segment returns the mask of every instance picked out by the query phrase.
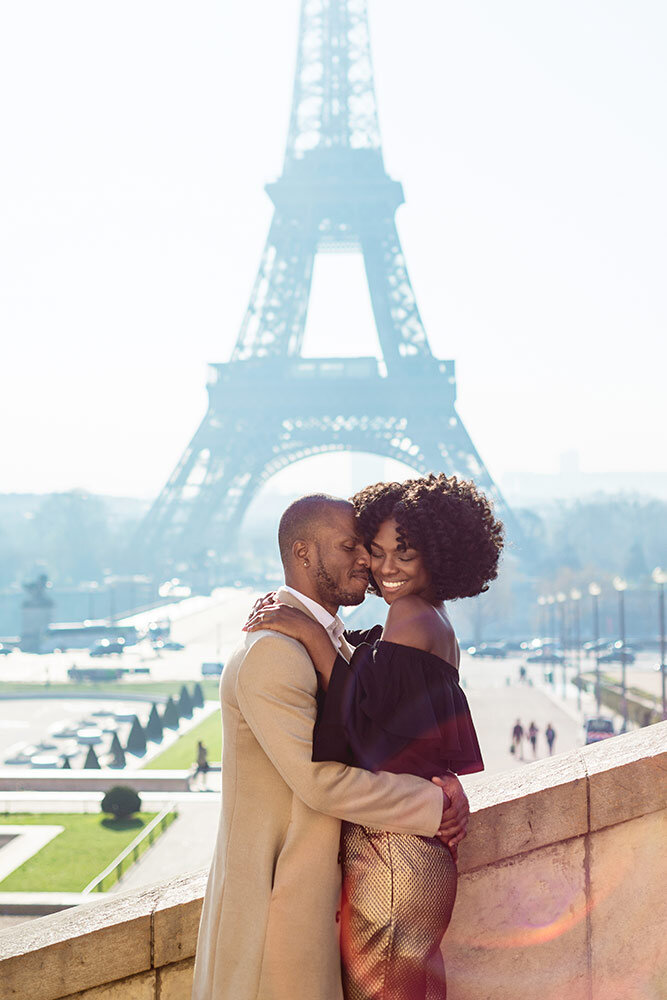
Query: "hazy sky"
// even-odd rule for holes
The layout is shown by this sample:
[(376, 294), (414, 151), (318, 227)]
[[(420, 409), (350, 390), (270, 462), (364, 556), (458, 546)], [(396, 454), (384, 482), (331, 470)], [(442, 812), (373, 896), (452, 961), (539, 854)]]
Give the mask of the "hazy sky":
[[(2, 343), (0, 492), (84, 489), (149, 497), (159, 490), (205, 412), (205, 363), (227, 360), (245, 309), (272, 212), (262, 185), (280, 174), (288, 120), (296, 42), (299, 0), (113, 0), (4, 0), (0, 6), (0, 333)], [(667, 149), (665, 124), (667, 3), (655, 0), (370, 0), (371, 29), (385, 158), (390, 174), (403, 182), (407, 199), (397, 218), (412, 280), (435, 354), (457, 360), (459, 411), (492, 474), (502, 483), (509, 470), (553, 471), (560, 453), (577, 448), (587, 471), (665, 468)], [(372, 353), (375, 349), (359, 261), (327, 257), (317, 266), (307, 348), (314, 353)]]

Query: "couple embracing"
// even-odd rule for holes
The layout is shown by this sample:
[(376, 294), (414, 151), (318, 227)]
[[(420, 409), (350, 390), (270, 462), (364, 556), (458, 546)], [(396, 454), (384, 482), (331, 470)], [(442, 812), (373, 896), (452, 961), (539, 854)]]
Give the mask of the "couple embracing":
[[(482, 770), (483, 763), (465, 695), (458, 684), (459, 647), (443, 602), (483, 592), (496, 576), (504, 529), (472, 482), (432, 475), (420, 479), (369, 486), (348, 502), (319, 494), (301, 498), (284, 511), (278, 532), (286, 585), (256, 604), (244, 629), (245, 637), (224, 668), (220, 688), (224, 739), (221, 819), (202, 912), (194, 974), (194, 1000), (445, 1000), (446, 982), (440, 947), (456, 899), (456, 847), (466, 834), (468, 802), (456, 775)], [(337, 612), (340, 606), (359, 605), (369, 589), (388, 604), (386, 623), (366, 632), (346, 632)]]

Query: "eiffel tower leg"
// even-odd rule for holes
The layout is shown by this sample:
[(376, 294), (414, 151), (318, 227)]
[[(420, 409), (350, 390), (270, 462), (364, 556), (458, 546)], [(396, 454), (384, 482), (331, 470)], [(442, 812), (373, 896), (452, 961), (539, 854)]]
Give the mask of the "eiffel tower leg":
[(286, 218), (276, 211), (269, 233), (249, 303), (231, 361), (299, 354), (303, 339), (310, 291), (315, 250), (315, 233), (292, 218)]
[(393, 217), (384, 217), (361, 234), (361, 240), (370, 296), (383, 355), (390, 373), (400, 369), (401, 361), (413, 357), (431, 357), (431, 351), (408, 274), (407, 266)]
[(207, 419), (205, 418), (181, 457), (165, 486), (144, 519), (134, 541), (133, 552), (141, 561), (155, 564), (158, 549), (167, 547), (165, 543), (170, 532), (170, 525), (175, 521), (182, 520), (182, 506), (188, 484), (192, 478), (196, 478), (196, 470), (206, 461), (205, 442), (207, 427)]

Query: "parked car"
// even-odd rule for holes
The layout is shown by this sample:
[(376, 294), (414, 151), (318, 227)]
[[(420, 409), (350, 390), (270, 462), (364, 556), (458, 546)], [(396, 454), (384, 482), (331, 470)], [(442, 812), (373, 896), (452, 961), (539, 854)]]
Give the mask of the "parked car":
[(469, 647), (467, 651), (471, 656), (499, 658), (505, 658), (507, 654), (505, 647), (500, 645), (494, 645), (483, 643), (478, 647), (474, 646)]
[(521, 650), (534, 651), (541, 649), (554, 647), (558, 645), (557, 641), (555, 639), (538, 637), (528, 641), (522, 642), (520, 645)]
[(619, 662), (634, 663), (636, 658), (635, 654), (628, 646), (622, 647), (618, 644), (614, 644), (611, 650), (599, 656), (599, 662), (602, 664), (606, 663)]
[(220, 676), (222, 672), (224, 664), (221, 662), (203, 662), (201, 670), (203, 676)]
[(613, 723), (612, 719), (605, 717), (594, 717), (586, 720), (584, 725), (585, 739), (586, 745), (604, 740), (615, 735)]
[(584, 643), (582, 647), (587, 656), (592, 653), (601, 652), (609, 648), (611, 640), (604, 638), (593, 641), (588, 641)]
[(561, 663), (564, 659), (563, 655), (560, 651), (549, 648), (544, 649), (539, 649), (527, 656), (526, 657), (526, 662), (531, 663)]
[(100, 657), (111, 654), (124, 652), (125, 641), (122, 637), (115, 639), (102, 639), (95, 643), (89, 654), (92, 657)]
[(110, 667), (112, 666), (98, 667), (93, 665), (86, 667), (78, 667), (74, 666), (68, 669), (67, 674), (70, 681), (77, 683), (83, 681), (100, 682), (98, 681), (118, 680), (122, 677), (124, 672), (121, 667)]
[(157, 640), (153, 642), (153, 648), (156, 650), (170, 650), (177, 651), (182, 650), (185, 648), (184, 644), (174, 640)]

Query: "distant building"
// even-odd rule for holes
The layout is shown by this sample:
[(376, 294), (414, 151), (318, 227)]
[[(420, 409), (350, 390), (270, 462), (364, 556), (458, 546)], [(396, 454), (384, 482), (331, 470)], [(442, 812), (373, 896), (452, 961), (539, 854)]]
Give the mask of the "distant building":
[(54, 602), (46, 591), (51, 587), (47, 577), (43, 573), (33, 581), (22, 586), (27, 595), (23, 600), (21, 608), (21, 649), (25, 652), (39, 653), (43, 651), (44, 641), (53, 618)]

